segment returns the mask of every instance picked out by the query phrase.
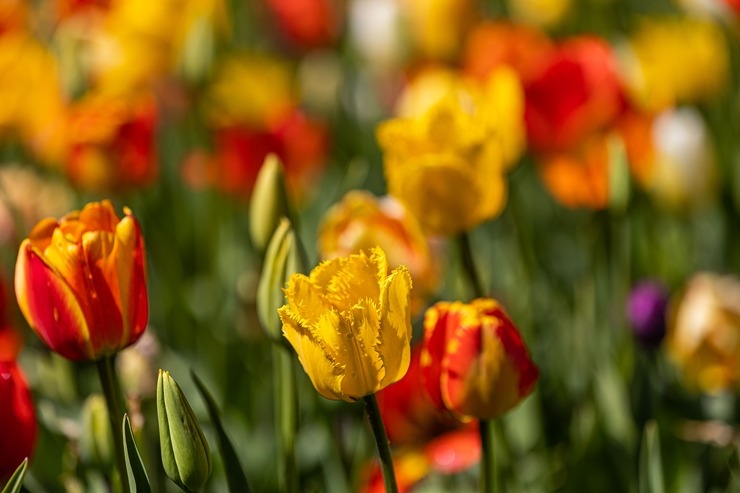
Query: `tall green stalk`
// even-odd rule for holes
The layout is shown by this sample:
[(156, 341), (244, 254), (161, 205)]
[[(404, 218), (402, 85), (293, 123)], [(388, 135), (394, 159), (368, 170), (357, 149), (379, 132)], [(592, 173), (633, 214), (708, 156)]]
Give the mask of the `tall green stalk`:
[(129, 493), (129, 488), (128, 475), (126, 467), (125, 451), (123, 441), (123, 437), (120, 431), (120, 424), (123, 418), (124, 412), (121, 402), (117, 380), (113, 367), (113, 357), (105, 357), (96, 361), (96, 367), (106, 403), (114, 441), (116, 456), (116, 462), (123, 493)]
[(371, 426), (378, 450), (386, 493), (398, 493), (398, 491), (389, 443), (380, 413), (375, 395), (371, 394), (363, 398), (366, 412)]
[(297, 388), (295, 372), (291, 355), (285, 348), (278, 345), (273, 345), (273, 358), (275, 382), (275, 402), (276, 414), (275, 429), (279, 440), (278, 465), (279, 474), (278, 479), (280, 491), (288, 493), (298, 493), (298, 480), (294, 449), (297, 430)]

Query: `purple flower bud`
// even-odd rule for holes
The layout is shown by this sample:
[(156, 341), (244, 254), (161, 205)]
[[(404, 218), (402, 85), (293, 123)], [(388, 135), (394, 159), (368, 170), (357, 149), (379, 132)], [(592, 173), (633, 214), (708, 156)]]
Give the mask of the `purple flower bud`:
[(635, 286), (630, 294), (627, 306), (627, 315), (635, 337), (644, 344), (651, 346), (657, 346), (663, 339), (666, 329), (666, 309), (668, 298), (666, 290), (660, 283), (653, 281), (642, 281)]

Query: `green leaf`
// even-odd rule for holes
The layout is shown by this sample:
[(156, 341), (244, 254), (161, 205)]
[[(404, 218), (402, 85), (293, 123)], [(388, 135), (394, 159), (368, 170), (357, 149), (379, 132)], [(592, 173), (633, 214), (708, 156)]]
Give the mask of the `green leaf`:
[(3, 493), (17, 493), (21, 491), (23, 482), (27, 468), (28, 464), (28, 458), (25, 458), (15, 471), (9, 480), (2, 492)]
[(639, 489), (639, 493), (664, 493), (665, 489), (662, 468), (662, 463), (658, 431), (656, 423), (653, 421), (646, 423), (643, 433), (643, 437), (640, 454)]
[(124, 414), (122, 431), (123, 435), (124, 449), (127, 473), (131, 492), (142, 493), (150, 493), (151, 489), (147, 474), (139, 453), (131, 428), (130, 422), (127, 414)]
[(219, 447), (225, 470), (229, 492), (234, 493), (249, 493), (250, 491), (246, 477), (243, 471), (234, 448), (223, 428), (218, 409), (213, 398), (208, 391), (205, 386), (191, 368), (191, 376), (204, 400), (211, 420), (215, 427), (218, 435)]

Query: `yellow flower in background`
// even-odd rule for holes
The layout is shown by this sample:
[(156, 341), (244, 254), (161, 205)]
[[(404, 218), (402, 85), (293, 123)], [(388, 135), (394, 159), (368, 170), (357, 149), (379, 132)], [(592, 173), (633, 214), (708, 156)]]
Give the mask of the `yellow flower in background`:
[(424, 236), (416, 219), (396, 200), (389, 196), (378, 198), (365, 190), (353, 190), (346, 194), (342, 200), (330, 208), (325, 214), (319, 227), (318, 248), (323, 259), (330, 259), (348, 255), (379, 246), (387, 253), (389, 265), (393, 268), (404, 265), (408, 268), (415, 287), (412, 294), (412, 312), (416, 313), (421, 309), (424, 299), (435, 291), (439, 284), (439, 270), (428, 241)]
[(476, 20), (478, 5), (477, 0), (400, 0), (401, 9), (405, 27), (415, 49), (424, 57), (439, 60), (453, 60), (460, 50), (466, 33)]
[(570, 11), (573, 1), (571, 0), (509, 0), (512, 18), (516, 21), (541, 27), (549, 27), (557, 25), (565, 18)]
[(228, 126), (238, 124), (246, 124), (253, 128), (264, 129), (279, 120), (292, 110), (295, 105), (290, 67), (287, 62), (266, 56), (254, 54), (241, 54), (224, 58), (217, 68), (213, 80), (205, 96), (206, 114), (216, 126)]
[(388, 262), (382, 249), (374, 248), (368, 253), (362, 253), (325, 261), (311, 271), (310, 276), (299, 274), (292, 275), (285, 289), (287, 304), (278, 310), (283, 326), (283, 333), (295, 350), (303, 367), (317, 390), (324, 398), (335, 400), (356, 401), (397, 381), (406, 373), (410, 360), (411, 325), (409, 303), (411, 279), (407, 268), (401, 266), (388, 274)]
[(707, 273), (699, 273), (689, 280), (683, 294), (673, 307), (671, 319), (669, 323), (666, 341), (669, 353), (682, 371), (685, 382), (690, 386), (705, 392), (716, 392), (725, 390), (740, 389), (740, 280), (733, 276), (723, 276)]
[(56, 63), (52, 55), (42, 44), (25, 32), (20, 31), (7, 33), (0, 37), (0, 135), (7, 133), (18, 135), (26, 146), (43, 161), (54, 163), (59, 162), (64, 154), (65, 146), (64, 134), (65, 103), (61, 90)]
[(645, 20), (631, 37), (622, 56), (625, 75), (631, 97), (637, 105), (647, 110), (657, 111), (682, 103), (692, 103), (712, 98), (722, 91), (727, 84), (729, 65), (729, 54), (721, 27), (712, 21), (688, 18)]
[(437, 235), (451, 235), (470, 229), (500, 213), (506, 202), (505, 171), (515, 163), (523, 149), (525, 138), (523, 119), (523, 94), (518, 78), (510, 68), (502, 67), (494, 72), (485, 84), (462, 83), (434, 103), (421, 115), (408, 118), (398, 118), (384, 122), (378, 127), (377, 138), (384, 155), (384, 165), (389, 194), (400, 200), (419, 221), (426, 233)]

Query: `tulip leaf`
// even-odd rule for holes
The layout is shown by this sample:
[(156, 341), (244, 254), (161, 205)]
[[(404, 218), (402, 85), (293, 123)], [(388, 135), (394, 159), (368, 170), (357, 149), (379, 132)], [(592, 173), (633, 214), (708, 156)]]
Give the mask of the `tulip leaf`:
[(123, 437), (126, 467), (131, 493), (150, 493), (151, 489), (147, 474), (136, 444), (131, 428), (130, 421), (127, 414), (124, 414), (122, 431)]
[(643, 438), (640, 453), (639, 486), (638, 493), (664, 493), (665, 490), (659, 439), (658, 430), (657, 426), (655, 422), (648, 422), (645, 426), (643, 433)]
[(15, 471), (2, 491), (2, 493), (17, 493), (21, 491), (23, 482), (28, 465), (28, 458), (25, 458)]
[(205, 386), (191, 368), (191, 376), (205, 402), (211, 420), (216, 429), (218, 437), (219, 447), (224, 466), (229, 492), (234, 493), (249, 493), (250, 490), (246, 476), (244, 473), (235, 450), (223, 427), (220, 417), (218, 408), (213, 398)]

